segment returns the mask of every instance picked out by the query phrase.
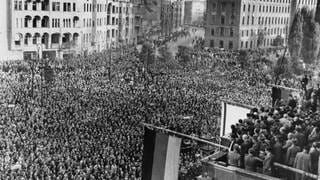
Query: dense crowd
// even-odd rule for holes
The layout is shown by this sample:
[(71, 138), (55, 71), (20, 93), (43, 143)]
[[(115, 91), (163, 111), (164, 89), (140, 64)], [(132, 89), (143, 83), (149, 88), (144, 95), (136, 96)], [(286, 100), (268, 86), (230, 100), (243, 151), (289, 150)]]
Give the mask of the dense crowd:
[[(292, 171), (284, 171), (284, 169), (274, 166), (274, 162), (286, 165), (292, 167), (317, 175), (318, 173), (318, 164), (320, 149), (320, 124), (319, 120), (320, 116), (317, 105), (320, 98), (320, 88), (314, 89), (309, 98), (308, 92), (311, 88), (305, 91), (303, 103), (299, 103), (299, 100), (291, 95), (287, 101), (283, 101), (279, 104), (272, 108), (263, 107), (252, 109), (245, 119), (239, 119), (238, 123), (231, 126), (232, 132), (231, 137), (235, 144), (228, 155), (229, 159), (228, 161), (230, 165), (237, 166), (252, 171), (260, 172), (277, 177), (286, 177), (289, 179), (294, 179), (299, 180), (308, 178)], [(306, 86), (304, 82), (304, 79), (301, 86)]]
[[(199, 65), (197, 71), (181, 69), (158, 71), (145, 67), (137, 57), (137, 51), (128, 48), (125, 55), (120, 56), (122, 60), (111, 63), (106, 54), (98, 54), (67, 60), (43, 62), (39, 63), (11, 62), (5, 65), (5, 71), (1, 72), (1, 117), (0, 126), (1, 130), (0, 141), (0, 179), (116, 179), (141, 179), (141, 169), (143, 128), (140, 123), (146, 122), (188, 134), (213, 137), (217, 134), (217, 117), (220, 113), (220, 99), (229, 99), (240, 103), (254, 105), (265, 105), (270, 103), (270, 94), (264, 82), (264, 76), (257, 69), (253, 71), (253, 67), (242, 68), (233, 57), (219, 56), (212, 56), (206, 52), (198, 52), (193, 59), (199, 58), (206, 63)], [(180, 179), (187, 179), (198, 174), (193, 173), (193, 169), (198, 169), (200, 156), (200, 147), (195, 145), (191, 152), (181, 152)], [(41, 75), (45, 68), (41, 67), (47, 67), (53, 70), (54, 76), (49, 81)]]

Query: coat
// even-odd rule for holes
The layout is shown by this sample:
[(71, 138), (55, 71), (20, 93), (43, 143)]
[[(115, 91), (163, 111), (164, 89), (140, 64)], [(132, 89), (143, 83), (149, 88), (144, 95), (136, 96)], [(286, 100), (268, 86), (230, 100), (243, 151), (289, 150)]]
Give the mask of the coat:
[(286, 159), (285, 163), (290, 166), (293, 166), (294, 165), (294, 161), (297, 154), (297, 153), (301, 151), (300, 147), (296, 146), (292, 146), (288, 148), (286, 155)]
[(263, 174), (265, 174), (271, 176), (273, 173), (273, 169), (274, 155), (270, 154), (271, 155), (267, 155), (263, 161)]
[(246, 156), (245, 159), (245, 169), (247, 170), (256, 172), (257, 171), (257, 167), (259, 162), (258, 158), (254, 156), (251, 154), (250, 154)]
[[(294, 163), (294, 168), (296, 168), (307, 172), (311, 172), (311, 161), (310, 154), (304, 152), (301, 152), (297, 153)], [(295, 180), (306, 180), (307, 178), (308, 177), (304, 177), (300, 174), (296, 173), (295, 176)]]
[(318, 165), (319, 155), (319, 151), (317, 151), (317, 150), (313, 148), (313, 149), (310, 150), (309, 155), (310, 153), (311, 165), (311, 172), (314, 174), (318, 174)]
[(229, 165), (239, 167), (240, 165), (240, 154), (234, 151), (230, 151), (228, 154), (228, 163)]

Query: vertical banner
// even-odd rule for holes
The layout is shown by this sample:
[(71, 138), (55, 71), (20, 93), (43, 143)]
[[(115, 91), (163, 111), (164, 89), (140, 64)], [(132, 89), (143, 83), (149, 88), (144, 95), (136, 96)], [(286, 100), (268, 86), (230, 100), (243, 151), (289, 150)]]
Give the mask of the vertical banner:
[(156, 133), (148, 128), (145, 128), (144, 145), (144, 149), (142, 169), (142, 180), (178, 180), (179, 160), (180, 148), (181, 142), (181, 138), (171, 136), (160, 133)]

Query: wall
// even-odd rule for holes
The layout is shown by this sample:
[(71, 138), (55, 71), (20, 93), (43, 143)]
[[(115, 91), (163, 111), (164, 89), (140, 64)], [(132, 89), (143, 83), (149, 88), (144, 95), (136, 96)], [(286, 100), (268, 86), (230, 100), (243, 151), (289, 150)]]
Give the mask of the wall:
[(207, 172), (209, 176), (215, 180), (282, 180), (280, 179), (258, 173), (246, 171), (246, 170), (231, 166), (227, 166), (227, 167), (220, 165), (217, 164), (213, 161), (208, 161), (210, 162), (203, 162), (203, 172)]

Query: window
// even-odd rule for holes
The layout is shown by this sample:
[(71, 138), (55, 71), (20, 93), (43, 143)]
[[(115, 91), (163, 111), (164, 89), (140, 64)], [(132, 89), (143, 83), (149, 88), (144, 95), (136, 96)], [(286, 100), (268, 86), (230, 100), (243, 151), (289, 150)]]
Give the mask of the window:
[(254, 25), (254, 16), (252, 16), (252, 25)]
[(213, 13), (214, 12), (216, 11), (216, 3), (213, 3), (212, 6)]
[(66, 12), (71, 12), (71, 3), (63, 3), (63, 11)]
[(20, 10), (21, 12), (22, 8), (22, 1), (20, 0), (18, 6), (18, 10)]
[(241, 48), (243, 48), (243, 41), (241, 41)]
[(52, 11), (60, 11), (60, 2), (52, 2)]
[(222, 25), (225, 24), (225, 16), (223, 14), (221, 17), (221, 23)]
[(73, 3), (73, 10), (75, 13), (76, 9), (76, 3)]
[(18, 10), (18, 0), (15, 0), (14, 3), (14, 10)]
[(230, 37), (233, 37), (234, 33), (233, 28), (230, 28)]
[(227, 3), (223, 2), (221, 4), (221, 11), (224, 12), (226, 11), (226, 4)]
[(221, 27), (220, 30), (220, 36), (224, 36), (224, 31), (225, 31), (224, 27)]
[(38, 39), (36, 35), (34, 35), (33, 38), (33, 44), (37, 44), (37, 39)]
[(235, 20), (235, 16), (232, 14), (230, 18), (230, 24), (233, 25)]
[(52, 36), (52, 40), (51, 40), (53, 44), (55, 44), (59, 43), (59, 37), (60, 39), (59, 34), (53, 34)]
[(211, 29), (211, 36), (214, 36), (214, 29)]
[(229, 49), (233, 49), (233, 42), (231, 41), (229, 41)]
[(245, 44), (245, 48), (248, 48), (248, 41), (246, 41)]
[(242, 25), (246, 24), (245, 23), (245, 17), (243, 17), (242, 20)]
[(219, 43), (219, 48), (224, 48), (224, 41), (221, 40)]
[(28, 10), (28, 1), (26, 0), (24, 2), (24, 10)]
[(210, 47), (214, 47), (214, 40), (210, 40)]
[(36, 11), (37, 9), (37, 2), (32, 2), (32, 10)]
[(243, 7), (243, 11), (247, 10), (246, 9), (246, 5), (244, 3)]

